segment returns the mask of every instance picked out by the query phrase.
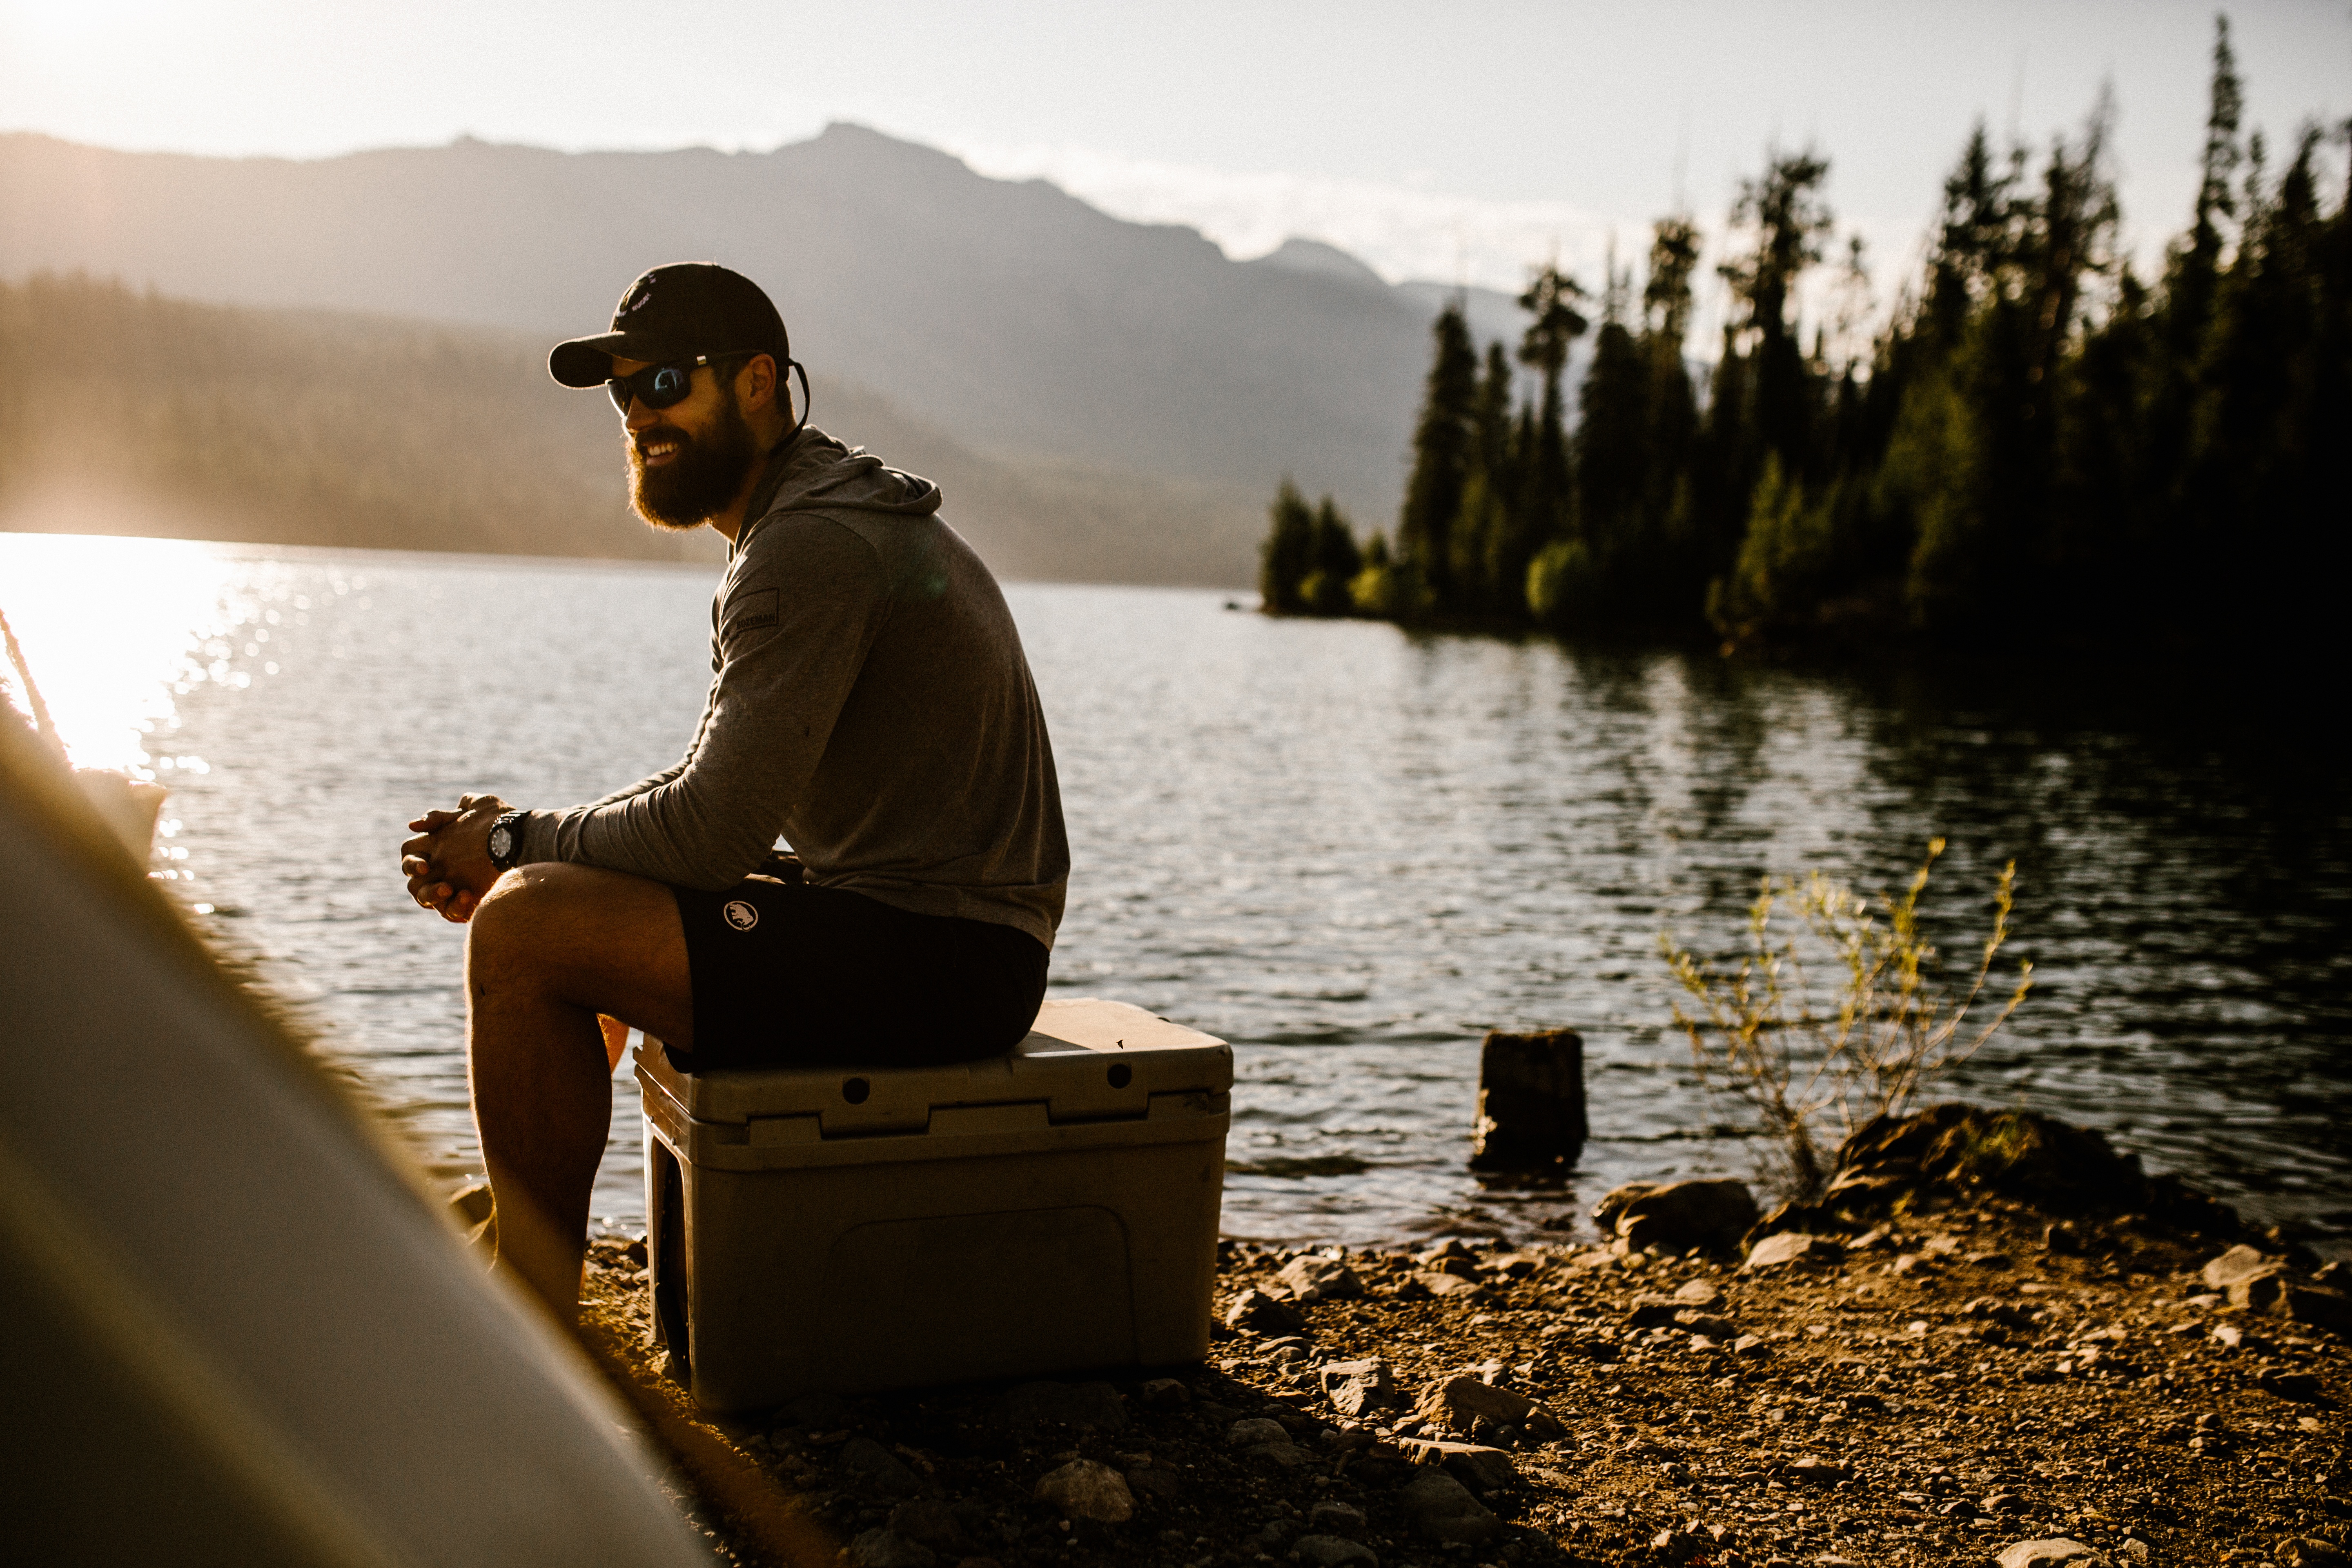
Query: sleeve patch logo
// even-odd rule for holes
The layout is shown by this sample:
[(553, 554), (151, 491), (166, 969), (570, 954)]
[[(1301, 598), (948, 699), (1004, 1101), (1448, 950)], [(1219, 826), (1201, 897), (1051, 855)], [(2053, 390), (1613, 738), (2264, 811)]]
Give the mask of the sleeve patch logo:
[(751, 903), (741, 899), (728, 901), (722, 908), (722, 914), (727, 922), (737, 931), (747, 931), (754, 928), (759, 921), (759, 912)]
[(723, 615), (726, 633), (736, 633), (778, 626), (781, 622), (780, 591), (775, 588), (738, 593), (726, 605)]

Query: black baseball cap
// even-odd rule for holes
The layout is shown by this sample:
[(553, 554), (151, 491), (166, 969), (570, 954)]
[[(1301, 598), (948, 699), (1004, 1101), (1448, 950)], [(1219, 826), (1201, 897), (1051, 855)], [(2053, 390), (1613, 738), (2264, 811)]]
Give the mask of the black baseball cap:
[(709, 262), (684, 262), (656, 267), (640, 275), (623, 295), (605, 333), (561, 342), (551, 353), (549, 366), (553, 379), (564, 385), (581, 389), (601, 385), (611, 377), (615, 357), (655, 363), (727, 354), (767, 353), (782, 373), (791, 364), (787, 331), (772, 300), (757, 284), (731, 269)]

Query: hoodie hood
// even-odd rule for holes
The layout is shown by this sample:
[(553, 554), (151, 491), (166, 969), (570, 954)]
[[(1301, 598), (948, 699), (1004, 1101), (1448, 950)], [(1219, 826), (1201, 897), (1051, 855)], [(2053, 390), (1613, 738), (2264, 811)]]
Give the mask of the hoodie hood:
[(739, 552), (753, 532), (773, 516), (795, 511), (856, 510), (914, 517), (929, 516), (940, 509), (940, 488), (927, 479), (898, 470), (862, 448), (853, 449), (814, 426), (806, 426), (772, 457), (751, 497), (746, 515), (754, 520), (740, 532), (735, 548)]

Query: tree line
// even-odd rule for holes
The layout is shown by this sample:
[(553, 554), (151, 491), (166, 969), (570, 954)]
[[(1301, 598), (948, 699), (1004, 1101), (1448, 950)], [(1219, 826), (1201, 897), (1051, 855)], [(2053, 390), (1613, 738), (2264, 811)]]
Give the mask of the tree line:
[[(1924, 268), (1875, 334), (1849, 348), (1867, 297), (1858, 237), (1835, 259), (1826, 159), (1813, 151), (1775, 155), (1738, 190), (1720, 273), (1732, 301), (1714, 363), (1696, 374), (1685, 355), (1703, 245), (1687, 214), (1656, 222), (1641, 282), (1612, 259), (1598, 299), (1556, 265), (1538, 271), (1521, 302), (1531, 321), (1516, 350), (1475, 344), (1458, 308), (1439, 315), (1398, 527), (1361, 543), (1328, 500), (1315, 507), (1285, 480), (1262, 551), (1261, 597), (1271, 613), (1364, 616), (1409, 623), (1707, 634), (1740, 642), (1816, 638), (2060, 641), (2135, 636), (2170, 647), (2316, 641), (2342, 590), (2346, 504), (2341, 467), (2352, 417), (2352, 205), (2327, 175), (2326, 144), (2352, 135), (2306, 123), (2276, 169), (2261, 132), (2242, 127), (2244, 91), (2221, 20), (2192, 222), (2146, 281), (2119, 249), (2120, 210), (2108, 170), (2109, 100), (2038, 154), (1975, 129), (1949, 175)], [(1571, 429), (1562, 384), (1571, 343), (1594, 333)], [(1827, 310), (1807, 323), (1798, 299), (1825, 264)], [(1538, 392), (1515, 400), (1520, 366), (1535, 372)]]

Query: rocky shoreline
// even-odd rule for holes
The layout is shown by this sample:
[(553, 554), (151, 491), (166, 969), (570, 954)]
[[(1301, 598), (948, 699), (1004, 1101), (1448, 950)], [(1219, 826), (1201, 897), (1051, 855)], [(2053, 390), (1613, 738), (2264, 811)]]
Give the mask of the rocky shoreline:
[(978, 1568), (1020, 1564), (1660, 1564), (1751, 1568), (1814, 1563), (2270, 1563), (2281, 1568), (2346, 1563), (2352, 1530), (2345, 1402), (2352, 1397), (2352, 1331), (2341, 1275), (2276, 1238), (2244, 1235), (2221, 1205), (2142, 1177), (2092, 1135), (2025, 1116), (1935, 1111), (1850, 1142), (1828, 1196), (1723, 1237), (1738, 1207), (1721, 1183), (1612, 1194), (1600, 1241), (1509, 1250), (1464, 1238), (1420, 1253), (1221, 1246), (1216, 1337), (1207, 1363), (1088, 1381), (806, 1398), (752, 1423), (707, 1421), (658, 1376), (637, 1249), (603, 1243), (592, 1254), (584, 1329), (631, 1381), (721, 1457), (698, 1466), (681, 1500), (730, 1561)]

